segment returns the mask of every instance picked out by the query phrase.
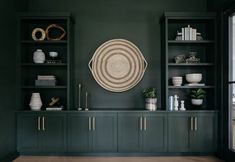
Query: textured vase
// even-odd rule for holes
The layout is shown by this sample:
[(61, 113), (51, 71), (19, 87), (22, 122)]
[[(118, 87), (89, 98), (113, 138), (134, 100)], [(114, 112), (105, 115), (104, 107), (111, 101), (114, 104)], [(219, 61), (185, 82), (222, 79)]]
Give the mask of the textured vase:
[(146, 98), (145, 101), (145, 107), (147, 110), (154, 111), (157, 109), (157, 98)]
[(32, 93), (31, 99), (29, 105), (31, 109), (32, 110), (37, 111), (41, 110), (42, 105), (41, 96), (40, 98), (40, 93)]
[(41, 49), (37, 49), (33, 54), (33, 59), (34, 63), (44, 63), (45, 61), (45, 54)]

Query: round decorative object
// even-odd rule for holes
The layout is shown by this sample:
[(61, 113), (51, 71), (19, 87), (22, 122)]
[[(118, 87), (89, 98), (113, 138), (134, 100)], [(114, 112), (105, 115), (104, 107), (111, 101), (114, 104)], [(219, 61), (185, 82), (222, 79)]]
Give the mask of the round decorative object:
[[(63, 28), (57, 24), (53, 24), (49, 25), (46, 29), (46, 36), (48, 40), (61, 40), (65, 37), (66, 33), (67, 32), (63, 29), (65, 28)], [(53, 38), (50, 36), (51, 29), (52, 31), (54, 29), (58, 29), (62, 31), (62, 34), (60, 36)]]
[(33, 59), (34, 63), (44, 63), (45, 61), (45, 54), (41, 49), (37, 49), (33, 54)]
[(147, 67), (147, 63), (140, 50), (134, 44), (129, 41), (122, 39), (114, 39), (109, 41), (108, 41), (101, 45), (95, 52), (92, 58), (88, 64), (94, 78), (100, 86), (109, 91), (116, 92), (123, 92), (128, 90), (132, 88), (138, 84), (142, 78)]
[(32, 32), (32, 39), (36, 41), (41, 41), (45, 40), (46, 36), (46, 35), (45, 31), (41, 28), (35, 28)]

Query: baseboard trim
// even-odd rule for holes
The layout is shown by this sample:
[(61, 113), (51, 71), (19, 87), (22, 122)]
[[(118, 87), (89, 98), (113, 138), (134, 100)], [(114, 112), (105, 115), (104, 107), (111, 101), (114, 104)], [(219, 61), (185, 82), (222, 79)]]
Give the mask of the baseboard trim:
[(19, 158), (19, 154), (16, 152), (12, 152), (14, 153), (9, 153), (8, 155), (1, 159), (0, 158), (0, 162), (11, 162), (17, 158), (18, 156)]
[(119, 156), (130, 157), (135, 156), (139, 157), (152, 156), (215, 156), (218, 154), (214, 153), (195, 153), (191, 152), (183, 153), (171, 153), (167, 152), (157, 153), (79, 153), (75, 152), (65, 153), (47, 153), (37, 152), (39, 153), (31, 152), (23, 152), (25, 153), (20, 153), (20, 155), (33, 156), (112, 156), (110, 157), (114, 156), (119, 157)]

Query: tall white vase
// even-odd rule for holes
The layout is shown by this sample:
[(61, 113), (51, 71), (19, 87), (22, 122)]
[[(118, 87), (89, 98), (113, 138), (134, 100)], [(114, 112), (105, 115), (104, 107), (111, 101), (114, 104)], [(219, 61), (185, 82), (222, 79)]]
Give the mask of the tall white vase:
[(33, 54), (33, 59), (34, 63), (44, 63), (45, 61), (45, 54), (41, 49), (37, 49)]
[(42, 105), (41, 96), (40, 98), (40, 93), (32, 93), (31, 99), (29, 105), (31, 109), (32, 110), (37, 111), (41, 110)]

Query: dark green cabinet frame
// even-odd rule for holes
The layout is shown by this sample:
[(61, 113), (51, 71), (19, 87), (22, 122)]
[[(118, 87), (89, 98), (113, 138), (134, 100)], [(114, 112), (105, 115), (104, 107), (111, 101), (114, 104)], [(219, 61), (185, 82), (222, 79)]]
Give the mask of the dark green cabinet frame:
[[(75, 87), (74, 70), (74, 49), (73, 26), (74, 22), (72, 17), (70, 13), (40, 13), (36, 14), (24, 13), (20, 13), (18, 17), (18, 38), (17, 49), (18, 53), (17, 57), (18, 63), (18, 72), (17, 74), (19, 79), (18, 84), (19, 88), (17, 92), (19, 97), (20, 105), (19, 110), (30, 110), (29, 104), (31, 95), (34, 92), (40, 92), (43, 104), (42, 109), (44, 110), (49, 103), (52, 97), (60, 97), (60, 101), (63, 106), (65, 110), (70, 110), (70, 108), (74, 108), (74, 98), (73, 96)], [(41, 28), (45, 30), (50, 24), (57, 24), (61, 26), (66, 30), (66, 36), (61, 40), (52, 40), (34, 41), (31, 37), (31, 33), (34, 28)], [(37, 64), (33, 63), (33, 52), (37, 49), (42, 49), (46, 55), (46, 59), (50, 59), (48, 53), (51, 51), (56, 51), (59, 53), (59, 57), (62, 61), (62, 63), (45, 63)], [(35, 82), (37, 75), (56, 75), (57, 85), (55, 86), (35, 86)], [(52, 32), (50, 33), (55, 33), (57, 30)]]
[(169, 152), (190, 152), (209, 153), (213, 153), (217, 151), (217, 113), (211, 112), (183, 112), (181, 113), (173, 112), (168, 114), (168, 144)]
[[(162, 107), (169, 111), (168, 97), (177, 94), (181, 99), (185, 100), (185, 106), (187, 110), (218, 110), (217, 105), (217, 79), (217, 38), (217, 20), (216, 13), (202, 12), (165, 12), (161, 22), (162, 26), (161, 28), (162, 50), (163, 55), (162, 60), (162, 87), (164, 87), (162, 93)], [(181, 30), (182, 27), (186, 27), (188, 25), (195, 28), (202, 34), (203, 40), (185, 41), (179, 40), (175, 40), (177, 32)], [(190, 97), (190, 90), (198, 88), (203, 88), (207, 93), (203, 106), (200, 107), (191, 105)], [(198, 56), (201, 60), (201, 63), (187, 64), (188, 63), (179, 64), (175, 64), (174, 57), (181, 54), (187, 54), (191, 51), (198, 52)], [(184, 76), (189, 73), (203, 73), (202, 81), (206, 86), (185, 86), (186, 80)], [(173, 86), (171, 78), (175, 76), (183, 76), (183, 82), (182, 86)]]
[(153, 112), (148, 113), (134, 112), (121, 112), (119, 113), (118, 114), (118, 152), (124, 153), (126, 152), (130, 153), (131, 152), (143, 152), (148, 153), (165, 152), (167, 148), (167, 143), (166, 145), (167, 139), (167, 113), (162, 113), (158, 112), (158, 113)]
[(104, 153), (119, 154), (150, 154), (154, 155), (158, 154), (174, 154), (181, 153), (190, 154), (194, 153), (209, 154), (217, 152), (217, 111), (196, 111), (174, 112), (159, 111), (155, 112), (142, 111), (133, 111), (111, 112), (107, 111), (71, 112), (28, 112), (17, 112), (17, 149), (20, 154), (31, 154), (35, 155), (40, 154), (74, 154), (78, 155), (85, 154), (100, 154)]
[(93, 152), (97, 153), (101, 152), (102, 153), (107, 152), (111, 153), (117, 151), (117, 114), (115, 113), (109, 112), (103, 113), (95, 112), (97, 113), (83, 112), (81, 113), (74, 113), (76, 114), (70, 113), (68, 115), (68, 152), (82, 153), (86, 153)]
[(54, 113), (18, 113), (17, 116), (17, 151), (20, 153), (49, 153), (47, 152), (54, 153), (65, 153), (66, 151), (66, 141), (67, 137), (66, 130), (66, 114), (58, 113), (60, 114)]

